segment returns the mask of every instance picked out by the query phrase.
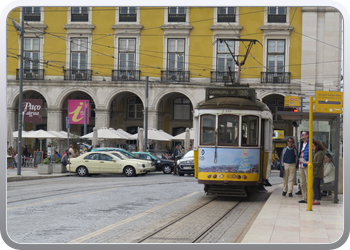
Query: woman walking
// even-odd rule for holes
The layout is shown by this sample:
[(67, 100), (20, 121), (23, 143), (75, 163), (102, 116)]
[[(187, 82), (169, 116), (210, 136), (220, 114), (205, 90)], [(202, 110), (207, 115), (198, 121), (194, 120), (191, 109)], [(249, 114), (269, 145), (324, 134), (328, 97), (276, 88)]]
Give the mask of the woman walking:
[(312, 148), (314, 153), (313, 156), (313, 189), (314, 199), (312, 204), (315, 205), (320, 205), (321, 196), (321, 190), (320, 186), (324, 176), (323, 165), (324, 158), (323, 153), (324, 148), (321, 142), (319, 141), (313, 141)]

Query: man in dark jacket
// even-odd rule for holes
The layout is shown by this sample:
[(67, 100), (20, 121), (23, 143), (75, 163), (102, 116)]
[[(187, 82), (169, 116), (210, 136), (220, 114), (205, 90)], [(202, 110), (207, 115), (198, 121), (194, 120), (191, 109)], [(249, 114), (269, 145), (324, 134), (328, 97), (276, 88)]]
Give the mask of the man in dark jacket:
[[(178, 146), (177, 144), (174, 150), (172, 156), (173, 161), (174, 159), (175, 166), (176, 166), (176, 161), (181, 158), (181, 152), (179, 148), (179, 144)], [(176, 175), (177, 174), (176, 171), (177, 168), (176, 167), (174, 168), (174, 173), (172, 174)]]
[(290, 136), (287, 141), (288, 146), (283, 149), (281, 154), (280, 163), (281, 169), (284, 169), (283, 184), (283, 191), (282, 195), (285, 196), (288, 189), (288, 195), (289, 197), (293, 197), (292, 193), (293, 191), (293, 182), (296, 170), (296, 166), (295, 165), (297, 161), (298, 154), (297, 153), (297, 149), (293, 146), (294, 142), (294, 139)]

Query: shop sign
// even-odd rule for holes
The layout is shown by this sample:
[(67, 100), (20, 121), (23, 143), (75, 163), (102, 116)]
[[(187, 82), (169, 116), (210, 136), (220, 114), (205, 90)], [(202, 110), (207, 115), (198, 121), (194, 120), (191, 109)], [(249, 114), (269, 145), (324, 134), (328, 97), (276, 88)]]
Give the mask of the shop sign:
[(24, 123), (35, 123), (39, 124), (42, 123), (42, 99), (23, 99), (22, 105), (22, 109), (24, 113), (24, 120), (23, 118)]
[(70, 120), (70, 124), (84, 124), (85, 120), (85, 105), (87, 105), (87, 124), (89, 124), (89, 100), (68, 100), (68, 116)]

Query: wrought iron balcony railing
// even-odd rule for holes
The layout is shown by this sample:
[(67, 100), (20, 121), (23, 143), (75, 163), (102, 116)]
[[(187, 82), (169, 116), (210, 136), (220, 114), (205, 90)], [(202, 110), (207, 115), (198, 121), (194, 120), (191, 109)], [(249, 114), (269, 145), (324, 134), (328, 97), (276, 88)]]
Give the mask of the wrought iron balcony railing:
[(186, 14), (168, 14), (168, 22), (186, 22)]
[(281, 84), (290, 83), (290, 72), (261, 72), (261, 83), (276, 83), (276, 84), (280, 83)]
[(268, 23), (286, 23), (286, 16), (285, 14), (281, 15), (275, 15), (269, 14), (268, 17)]
[(112, 81), (139, 81), (140, 79), (140, 70), (112, 70)]
[(234, 83), (236, 80), (236, 78), (237, 72), (231, 72), (231, 75), (229, 71), (211, 71), (211, 82), (218, 82), (231, 83), (231, 77), (233, 80)]
[[(24, 67), (23, 72), (23, 80), (44, 80), (44, 69), (25, 69)], [(16, 69), (16, 80), (19, 80), (20, 78), (20, 69)]]
[(64, 80), (82, 81), (91, 81), (92, 79), (92, 70), (86, 69), (68, 69), (64, 70)]
[(161, 71), (161, 81), (164, 82), (188, 82), (190, 81), (189, 77), (190, 75), (190, 71), (180, 71), (164, 70), (166, 71)]
[(234, 14), (218, 14), (218, 17), (217, 22), (235, 22), (235, 19), (236, 15)]
[(87, 22), (88, 20), (88, 14), (86, 13), (84, 14), (71, 14), (71, 21), (74, 22)]
[(121, 14), (120, 12), (119, 17), (119, 22), (136, 22), (136, 16), (137, 18), (136, 14)]
[(24, 13), (24, 20), (27, 21), (40, 21), (41, 19), (41, 14), (39, 13)]

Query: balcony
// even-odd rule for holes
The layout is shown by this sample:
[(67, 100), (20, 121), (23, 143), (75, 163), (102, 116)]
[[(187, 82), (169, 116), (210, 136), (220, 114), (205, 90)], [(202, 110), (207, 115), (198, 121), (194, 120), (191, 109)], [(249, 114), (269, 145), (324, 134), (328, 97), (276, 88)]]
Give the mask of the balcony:
[(286, 16), (285, 14), (281, 15), (273, 15), (269, 14), (268, 17), (268, 23), (286, 23)]
[(217, 22), (235, 22), (235, 16), (237, 15), (233, 14), (218, 14), (218, 17)]
[[(24, 69), (23, 74), (23, 80), (44, 80), (44, 69)], [(16, 69), (16, 80), (19, 80), (20, 78), (20, 69)]]
[(68, 70), (64, 70), (64, 80), (81, 81), (91, 81), (92, 79), (92, 70), (82, 69), (66, 69)]
[(71, 21), (74, 22), (87, 22), (88, 20), (88, 15), (87, 13), (85, 14), (71, 14)]
[(186, 14), (168, 14), (168, 22), (186, 22)]
[(24, 20), (27, 21), (40, 21), (41, 19), (41, 14), (39, 13), (25, 13), (24, 16)]
[(231, 75), (229, 71), (211, 71), (211, 83), (215, 82), (220, 83), (220, 82), (227, 83), (232, 83), (231, 80), (232, 77), (233, 81), (234, 83), (236, 79), (237, 72), (231, 72)]
[(119, 14), (119, 22), (136, 22), (136, 16), (137, 18), (136, 14)]
[(190, 71), (177, 71), (167, 70), (165, 71), (161, 71), (161, 81), (164, 82), (188, 82), (190, 81), (189, 77), (190, 75)]
[(140, 79), (140, 70), (112, 70), (112, 81), (139, 81)]
[(261, 83), (267, 83), (284, 84), (289, 84), (290, 82), (290, 72), (261, 72)]

